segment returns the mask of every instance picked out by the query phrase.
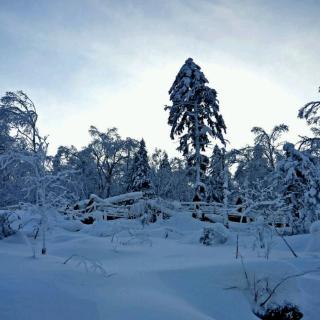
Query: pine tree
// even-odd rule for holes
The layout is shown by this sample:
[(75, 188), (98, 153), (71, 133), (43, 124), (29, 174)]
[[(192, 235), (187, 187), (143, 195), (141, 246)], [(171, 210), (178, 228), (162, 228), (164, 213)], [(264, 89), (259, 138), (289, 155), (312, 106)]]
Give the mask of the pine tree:
[(160, 161), (159, 170), (165, 170), (170, 172), (171, 171), (171, 167), (170, 165), (168, 156), (166, 152), (165, 151), (163, 157)]
[(208, 184), (208, 200), (215, 202), (223, 203), (224, 195), (225, 173), (225, 149), (221, 150), (216, 144), (215, 146), (210, 160), (210, 164), (208, 172), (209, 173)]
[(148, 157), (144, 140), (142, 139), (140, 142), (139, 148), (134, 158), (130, 172), (130, 178), (129, 191), (143, 191), (149, 194), (153, 194), (153, 186), (150, 177), (150, 167), (148, 161)]
[(160, 197), (167, 199), (172, 197), (172, 184), (173, 180), (171, 167), (168, 156), (166, 152), (159, 149), (156, 149), (154, 153), (151, 157), (152, 161), (151, 164), (151, 178), (154, 188), (155, 194)]
[(195, 169), (195, 195), (194, 200), (203, 200), (205, 187), (203, 183), (205, 170), (208, 163), (208, 159), (203, 153), (210, 142), (209, 137), (217, 138), (221, 143), (225, 144), (225, 140), (223, 135), (226, 131), (226, 127), (223, 118), (219, 113), (219, 103), (217, 99), (217, 91), (207, 86), (208, 81), (198, 65), (194, 63), (190, 57), (179, 71), (173, 84), (169, 91), (171, 106), (166, 106), (164, 110), (169, 110), (169, 114), (168, 123), (171, 127), (170, 138), (174, 139), (176, 135), (180, 138), (178, 150), (188, 159), (188, 163)]

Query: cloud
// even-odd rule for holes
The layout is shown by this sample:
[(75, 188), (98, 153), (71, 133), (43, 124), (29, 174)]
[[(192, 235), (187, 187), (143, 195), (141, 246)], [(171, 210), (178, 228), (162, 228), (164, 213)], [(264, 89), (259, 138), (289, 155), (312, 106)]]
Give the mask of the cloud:
[(166, 124), (167, 116), (162, 107), (168, 102), (167, 92), (177, 72), (187, 57), (191, 56), (199, 63), (210, 82), (218, 91), (221, 103), (221, 109), (228, 127), (228, 137), (233, 146), (240, 146), (252, 140), (250, 130), (253, 125), (260, 125), (269, 128), (281, 122), (289, 123), (292, 133), (288, 138), (293, 139), (304, 130), (304, 124), (296, 119), (297, 109), (312, 96), (319, 84), (316, 70), (320, 68), (319, 56), (320, 46), (315, 40), (320, 36), (320, 27), (316, 15), (319, 4), (311, 1), (270, 1), (266, 3), (254, 1), (167, 1), (105, 1), (99, 0), (61, 1), (35, 1), (30, 4), (23, 1), (5, 1), (0, 14), (0, 39), (7, 46), (1, 46), (0, 83), (2, 90), (25, 89), (37, 104), (40, 117), (40, 124), (44, 133), (49, 133), (53, 151), (60, 144), (73, 144), (80, 147), (86, 144), (89, 138), (87, 131), (91, 124), (102, 130), (116, 125), (123, 136), (144, 137), (150, 148), (161, 147), (173, 154), (176, 146), (169, 138), (169, 129)]

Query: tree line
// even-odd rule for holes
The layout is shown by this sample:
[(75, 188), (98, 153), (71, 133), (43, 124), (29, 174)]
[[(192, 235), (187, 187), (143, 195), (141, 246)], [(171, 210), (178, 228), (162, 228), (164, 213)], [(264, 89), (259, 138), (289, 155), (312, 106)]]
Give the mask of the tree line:
[(240, 149), (228, 149), (229, 144), (225, 137), (227, 127), (221, 114), (216, 90), (209, 87), (209, 83), (201, 69), (190, 57), (185, 62), (179, 71), (169, 91), (170, 105), (164, 107), (168, 115), (168, 123), (171, 127), (170, 137), (179, 141), (178, 149), (183, 157), (169, 158), (164, 150), (157, 149), (149, 156), (144, 140), (138, 141), (130, 137), (122, 138), (115, 127), (102, 131), (92, 125), (89, 129), (90, 141), (88, 145), (80, 149), (73, 146), (60, 146), (54, 155), (48, 155), (48, 138), (40, 134), (37, 123), (38, 115), (35, 105), (28, 95), (21, 91), (7, 93), (0, 99), (0, 206), (5, 207), (23, 202), (51, 206), (61, 206), (87, 198), (93, 193), (103, 198), (132, 191), (144, 191), (147, 197), (159, 197), (170, 200), (181, 201), (213, 202), (226, 205), (237, 204), (240, 212), (270, 217), (275, 215), (288, 221), (299, 231), (304, 229), (311, 222), (319, 218), (320, 188), (320, 130), (319, 101), (310, 102), (299, 110), (298, 116), (306, 121), (313, 133), (312, 137), (301, 136), (299, 141), (294, 144), (282, 141), (282, 136), (290, 129), (284, 124), (277, 125), (269, 132), (260, 127), (255, 127), (251, 130), (254, 136), (254, 144)]

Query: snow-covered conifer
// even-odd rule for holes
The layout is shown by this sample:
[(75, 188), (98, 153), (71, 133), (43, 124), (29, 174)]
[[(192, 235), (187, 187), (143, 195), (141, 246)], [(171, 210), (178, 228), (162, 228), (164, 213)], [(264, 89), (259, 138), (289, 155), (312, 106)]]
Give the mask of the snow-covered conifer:
[(286, 143), (283, 148), (285, 152), (285, 159), (279, 162), (277, 169), (280, 193), (282, 194), (291, 208), (291, 213), (293, 221), (293, 226), (296, 230), (294, 231), (302, 231), (307, 227), (309, 223), (314, 221), (319, 218), (318, 216), (320, 200), (320, 192), (319, 171), (314, 158), (307, 152), (302, 152), (295, 149), (293, 144), (289, 143)]
[(222, 203), (224, 198), (225, 171), (225, 150), (220, 148), (215, 144), (212, 155), (210, 159), (210, 164), (208, 170), (208, 200), (210, 201)]
[(203, 154), (210, 141), (209, 137), (217, 138), (221, 143), (225, 144), (224, 135), (226, 128), (223, 118), (219, 112), (219, 104), (216, 90), (207, 86), (208, 81), (198, 65), (193, 62), (193, 59), (188, 58), (178, 73), (174, 82), (169, 91), (170, 96), (171, 106), (166, 106), (165, 110), (169, 110), (169, 114), (168, 123), (171, 127), (170, 137), (173, 139), (179, 135), (179, 145), (178, 149), (182, 154), (188, 158), (189, 162), (195, 170), (195, 200), (203, 200), (204, 192), (204, 185), (203, 183), (205, 170), (208, 163), (208, 158)]
[(170, 164), (171, 168), (170, 193), (170, 198), (175, 199), (181, 201), (190, 201), (190, 199), (194, 195), (194, 191), (190, 184), (190, 178), (186, 162), (185, 160), (176, 157), (170, 160)]
[(131, 178), (130, 180), (129, 191), (143, 191), (147, 193), (153, 193), (153, 186), (150, 177), (150, 169), (146, 147), (145, 142), (143, 139), (140, 142), (139, 148), (134, 158), (131, 169)]
[(156, 149), (154, 153), (151, 158), (152, 158), (152, 167), (151, 169), (152, 173), (151, 178), (154, 186), (154, 190), (157, 195), (162, 198), (172, 198), (172, 181), (173, 183), (172, 171), (168, 156), (166, 152), (159, 149)]

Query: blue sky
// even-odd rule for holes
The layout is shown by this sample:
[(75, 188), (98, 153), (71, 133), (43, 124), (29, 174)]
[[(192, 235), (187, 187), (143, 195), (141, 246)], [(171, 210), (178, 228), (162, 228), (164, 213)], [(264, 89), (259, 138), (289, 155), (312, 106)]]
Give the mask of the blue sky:
[(167, 149), (171, 155), (175, 154), (176, 143), (170, 140), (166, 114), (162, 107), (168, 102), (168, 91), (178, 70), (187, 58), (192, 57), (201, 66), (211, 85), (218, 91), (221, 108), (228, 128), (228, 138), (232, 147), (239, 147), (252, 142), (250, 130), (253, 126), (262, 126), (268, 130), (275, 125), (283, 122), (289, 125), (290, 131), (286, 138), (295, 141), (298, 134), (308, 133), (305, 123), (296, 118), (298, 108), (305, 102), (318, 97), (317, 90), (319, 85), (320, 55), (320, 1), (210, 1), (168, 0), (160, 1), (114, 1), (96, 0), (42, 1), (2, 0), (0, 10), (0, 93), (10, 90), (24, 90), (36, 103), (40, 119), (40, 127), (43, 134), (48, 134), (52, 153), (58, 145), (74, 145), (80, 148), (89, 142), (88, 127), (95, 124), (100, 130), (116, 126), (122, 136), (130, 136), (138, 139), (144, 137), (150, 151), (156, 147)]

